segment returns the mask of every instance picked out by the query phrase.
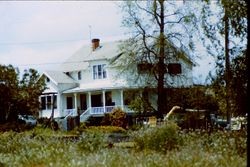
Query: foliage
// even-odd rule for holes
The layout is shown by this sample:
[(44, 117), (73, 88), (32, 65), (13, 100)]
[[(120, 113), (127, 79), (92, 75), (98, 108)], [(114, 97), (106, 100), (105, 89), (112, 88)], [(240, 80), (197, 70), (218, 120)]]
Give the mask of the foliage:
[(165, 152), (169, 150), (175, 149), (181, 146), (182, 143), (181, 136), (179, 136), (178, 131), (178, 126), (175, 124), (171, 122), (169, 122), (169, 123), (160, 127), (151, 128), (145, 129), (143, 129), (139, 131), (134, 134), (134, 141), (137, 143), (138, 149), (142, 150), (143, 149), (148, 149), (157, 151), (161, 152)]
[(232, 82), (231, 84), (232, 88), (232, 92), (233, 108), (233, 113), (236, 113), (233, 115), (245, 115), (247, 112), (247, 108), (246, 110), (247, 104), (247, 85), (249, 73), (248, 75), (247, 70), (247, 66), (246, 53), (244, 53), (242, 54), (234, 59), (233, 58), (231, 69), (232, 67)]
[(79, 142), (77, 143), (78, 149), (79, 151), (88, 152), (94, 152), (99, 151), (99, 150), (104, 148), (107, 147), (108, 144), (107, 135), (103, 133), (97, 132), (89, 132), (87, 133), (83, 133), (80, 138)]
[[(218, 105), (217, 98), (216, 100), (211, 89), (209, 86), (195, 86), (191, 88), (182, 88), (172, 89), (168, 89), (167, 92), (169, 95), (169, 97), (167, 99), (167, 103), (171, 106), (179, 106), (183, 108), (196, 109), (204, 109), (212, 111), (217, 111), (218, 109)], [(168, 112), (170, 109), (172, 108), (168, 108)]]
[[(211, 75), (210, 76), (215, 78), (216, 82), (220, 82), (224, 85), (221, 90), (216, 90), (223, 96), (220, 96), (221, 100), (221, 109), (223, 105), (223, 111), (227, 111), (227, 121), (229, 121), (232, 113), (231, 108), (234, 108), (231, 105), (234, 94), (232, 83), (234, 79), (232, 73), (236, 73), (235, 72), (231, 65), (233, 59), (239, 56), (246, 50), (247, 40), (247, 1), (243, 0), (238, 1), (230, 0), (218, 0), (218, 1), (209, 3), (205, 3), (203, 7), (202, 15), (202, 26), (204, 34), (203, 40), (204, 44), (207, 48), (208, 53), (216, 58), (216, 67), (215, 76)], [(215, 6), (217, 10), (214, 10)], [(220, 41), (224, 41), (223, 43)], [(213, 21), (210, 20), (213, 19)]]
[(138, 97), (136, 98), (130, 102), (129, 107), (131, 109), (134, 111), (135, 111), (139, 114), (143, 114), (141, 113), (145, 114), (149, 112), (151, 112), (151, 113), (155, 111), (153, 107), (150, 105), (149, 101), (148, 101), (141, 97)]
[(201, 151), (206, 152), (213, 152), (217, 153), (218, 157), (220, 155), (229, 155), (227, 156), (234, 155), (238, 155), (242, 157), (246, 156), (247, 152), (247, 136), (246, 131), (218, 131), (210, 134), (206, 133), (203, 133), (199, 131), (193, 131), (195, 132), (183, 133), (182, 136), (184, 141), (185, 139), (185, 145), (187, 146), (196, 147), (200, 148)]
[(104, 125), (118, 126), (119, 127), (126, 128), (127, 124), (126, 113), (120, 108), (114, 108), (111, 113), (105, 114), (105, 115), (103, 119), (101, 124)]
[(209, 1), (209, 3), (204, 3), (202, 10), (202, 15), (201, 22), (203, 30), (204, 37), (202, 37), (205, 46), (207, 47), (208, 53), (216, 57), (217, 57), (217, 66), (220, 67), (223, 63), (224, 58), (225, 60), (224, 53), (225, 49), (224, 47), (224, 43), (220, 42), (223, 40), (223, 36), (225, 32), (225, 16), (227, 16), (229, 23), (229, 27), (228, 29), (230, 37), (230, 40), (240, 40), (241, 42), (233, 43), (235, 42), (230, 42), (231, 47), (229, 49), (230, 57), (237, 55), (246, 48), (247, 26), (247, 10), (246, 1), (242, 0), (238, 1), (230, 0), (219, 0), (217, 1)]
[(0, 123), (3, 122), (4, 122), (8, 119), (10, 115), (14, 115), (18, 114), (16, 112), (18, 111), (14, 110), (14, 109), (18, 99), (18, 74), (16, 73), (16, 69), (12, 66), (11, 65), (7, 66), (0, 65), (0, 95), (1, 93), (0, 100)]
[[(149, 150), (140, 151), (133, 148), (128, 149), (121, 147), (106, 148), (105, 144), (100, 147), (98, 145), (96, 150), (80, 147), (82, 140), (69, 140), (66, 138), (53, 137), (60, 134), (49, 129), (36, 129), (21, 133), (11, 132), (0, 133), (0, 164), (3, 166), (18, 166), (22, 167), (29, 166), (42, 166), (65, 167), (73, 166), (77, 167), (84, 166), (107, 166), (114, 167), (119, 166), (123, 167), (128, 166), (134, 167), (139, 166), (180, 167), (185, 166), (219, 166), (223, 167), (232, 166), (246, 166), (247, 155), (246, 154), (246, 133), (240, 132), (216, 132), (209, 135), (209, 134), (199, 132), (185, 133), (184, 132), (178, 133), (183, 140), (183, 144), (177, 149), (169, 150), (164, 153), (159, 151)], [(90, 142), (93, 140), (94, 135), (92, 133), (86, 141)], [(37, 134), (34, 135), (34, 130)]]
[(39, 78), (40, 77), (39, 73), (36, 70), (32, 69), (28, 69), (30, 70), (25, 70), (21, 80), (20, 79), (19, 88), (19, 95), (18, 102), (19, 112), (22, 114), (29, 114), (38, 115), (39, 108), (40, 104), (39, 102), (39, 98), (38, 98), (45, 89), (45, 84), (44, 80)]
[[(244, 53), (237, 57), (232, 60), (232, 64), (231, 66), (232, 70), (231, 91), (232, 97), (231, 95), (230, 101), (232, 114), (236, 116), (241, 115), (245, 115), (247, 111), (246, 109), (247, 103), (247, 97), (246, 99), (247, 93), (247, 75), (248, 77), (246, 66), (246, 54)], [(215, 93), (215, 97), (216, 99), (219, 103), (219, 108), (221, 113), (225, 113), (226, 109), (226, 100), (225, 102), (226, 97), (225, 84), (224, 73), (221, 73), (212, 79), (212, 86), (213, 90)]]
[(19, 73), (18, 69), (10, 65), (8, 66), (0, 65), (0, 93), (5, 96), (0, 96), (0, 123), (8, 121), (12, 121), (16, 120), (17, 114), (37, 114), (39, 107), (39, 96), (45, 88), (45, 84), (43, 80), (38, 80), (39, 76), (37, 71), (33, 69), (24, 72), (23, 77), (19, 80)]
[(128, 105), (129, 108), (134, 111), (138, 113), (139, 114), (143, 114), (149, 112), (155, 112), (155, 110), (152, 106), (149, 100), (149, 95), (148, 97), (149, 91), (148, 87), (143, 87), (145, 88), (140, 89), (137, 91), (126, 91), (125, 94), (125, 105)]
[(86, 127), (85, 130), (87, 132), (99, 133), (97, 132), (101, 133), (108, 133), (106, 134), (113, 133), (124, 133), (127, 131), (121, 127), (115, 126), (89, 126), (91, 127)]

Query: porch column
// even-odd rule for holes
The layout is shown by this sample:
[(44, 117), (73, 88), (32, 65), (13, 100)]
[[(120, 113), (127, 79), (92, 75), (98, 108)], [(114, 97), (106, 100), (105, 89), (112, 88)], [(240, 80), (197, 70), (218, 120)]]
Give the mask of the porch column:
[(121, 103), (121, 107), (123, 111), (124, 109), (124, 103), (123, 94), (123, 90), (121, 90), (120, 93)]
[(60, 118), (61, 116), (65, 116), (64, 115), (62, 104), (62, 97), (61, 99), (62, 93), (59, 93), (58, 91), (57, 98), (57, 110), (59, 113)]
[(77, 115), (78, 111), (77, 104), (77, 93), (74, 93), (74, 99), (75, 107), (75, 111), (74, 115)]
[(103, 101), (103, 108), (104, 114), (106, 112), (105, 109), (106, 102), (105, 95), (105, 90), (103, 90), (102, 93), (103, 99), (102, 97)]
[(91, 106), (91, 92), (88, 92), (88, 108), (92, 107)]

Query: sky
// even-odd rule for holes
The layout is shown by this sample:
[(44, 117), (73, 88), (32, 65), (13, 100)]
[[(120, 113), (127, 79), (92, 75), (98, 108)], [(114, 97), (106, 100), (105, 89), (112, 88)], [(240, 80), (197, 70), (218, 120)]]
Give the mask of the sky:
[[(60, 63), (61, 63), (77, 51), (82, 45), (91, 45), (90, 42), (92, 38), (99, 38), (103, 42), (124, 39), (128, 30), (121, 26), (122, 18), (122, 14), (117, 2), (115, 1), (0, 1), (0, 18), (1, 22), (0, 27), (0, 64), (6, 65), (11, 64), (22, 71), (29, 68), (34, 68), (41, 72), (45, 70), (52, 70), (57, 68)], [(211, 67), (211, 59), (207, 58), (208, 59), (196, 59), (198, 66), (194, 67), (194, 80), (199, 83), (203, 83)]]

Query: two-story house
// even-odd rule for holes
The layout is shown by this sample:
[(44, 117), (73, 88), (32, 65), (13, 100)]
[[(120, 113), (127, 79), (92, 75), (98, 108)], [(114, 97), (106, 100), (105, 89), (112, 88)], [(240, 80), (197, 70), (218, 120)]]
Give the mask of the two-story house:
[[(41, 106), (40, 117), (50, 117), (53, 108), (54, 117), (65, 117), (72, 115), (80, 114), (80, 120), (83, 122), (92, 116), (103, 116), (104, 113), (111, 112), (114, 107), (119, 107), (128, 113), (133, 112), (127, 106), (128, 101), (132, 98), (127, 92), (138, 89), (144, 86), (143, 84), (133, 82), (133, 77), (131, 76), (124, 75), (125, 68), (122, 73), (116, 62), (120, 61), (122, 54), (119, 48), (120, 41), (111, 42), (102, 44), (99, 39), (92, 39), (92, 46), (84, 46), (81, 48), (74, 54), (65, 61), (57, 71), (46, 71), (41, 75), (45, 77), (47, 88), (44, 93), (40, 98), (41, 102)], [(170, 74), (166, 74), (167, 80), (175, 87), (191, 86), (193, 84), (192, 79), (192, 62), (187, 57), (183, 56), (171, 64), (169, 64), (169, 70)], [(136, 73), (141, 72), (146, 67), (141, 64), (136, 64), (137, 70), (132, 72)], [(151, 102), (156, 104), (157, 96), (155, 95), (149, 95)], [(172, 73), (177, 75), (169, 75)], [(185, 76), (183, 77), (177, 77), (179, 76)]]

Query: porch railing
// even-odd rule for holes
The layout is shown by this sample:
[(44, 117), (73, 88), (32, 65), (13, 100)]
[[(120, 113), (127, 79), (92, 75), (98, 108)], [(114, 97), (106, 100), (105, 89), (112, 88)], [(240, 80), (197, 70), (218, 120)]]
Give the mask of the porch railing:
[(75, 109), (65, 109), (64, 112), (63, 117), (64, 115), (65, 120), (66, 119), (70, 116), (76, 116), (77, 114), (77, 110)]
[(90, 114), (95, 115), (102, 115), (106, 113), (110, 113), (115, 107), (119, 107), (117, 106), (106, 106), (104, 107), (91, 107), (91, 111)]
[[(80, 116), (80, 120), (81, 122), (85, 122), (90, 116), (102, 116), (106, 113), (110, 113), (113, 109), (117, 107), (122, 107), (120, 106), (106, 106), (104, 107), (91, 107), (84, 111)], [(129, 110), (127, 106), (124, 106), (124, 111), (128, 113), (131, 112), (133, 111)]]

